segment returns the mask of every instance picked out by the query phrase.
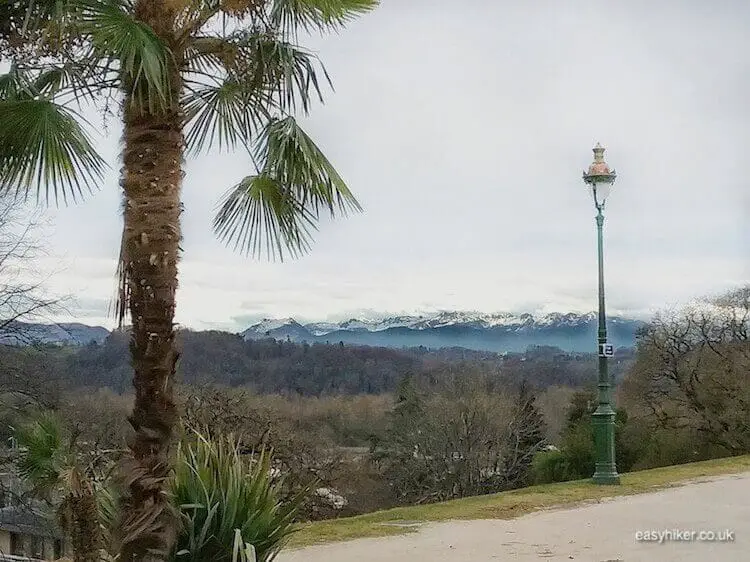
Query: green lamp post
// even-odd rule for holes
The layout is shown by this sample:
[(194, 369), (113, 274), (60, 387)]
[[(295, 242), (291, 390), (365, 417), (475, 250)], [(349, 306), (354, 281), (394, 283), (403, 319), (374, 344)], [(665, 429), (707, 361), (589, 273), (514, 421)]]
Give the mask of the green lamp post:
[(583, 175), (584, 182), (590, 186), (597, 213), (596, 217), (598, 250), (598, 406), (592, 416), (595, 450), (595, 472), (593, 476), (593, 483), (605, 485), (615, 485), (620, 483), (620, 478), (617, 472), (615, 458), (615, 412), (612, 406), (611, 382), (608, 371), (608, 358), (613, 356), (613, 345), (607, 342), (603, 260), (603, 240), (604, 206), (616, 177), (615, 171), (610, 169), (604, 159), (605, 149), (598, 142), (594, 150), (594, 161)]

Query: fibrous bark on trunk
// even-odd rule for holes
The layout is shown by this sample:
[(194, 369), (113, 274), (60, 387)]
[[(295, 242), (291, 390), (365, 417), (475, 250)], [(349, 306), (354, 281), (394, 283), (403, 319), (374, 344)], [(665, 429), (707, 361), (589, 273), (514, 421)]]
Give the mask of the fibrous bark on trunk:
[(88, 482), (85, 487), (78, 492), (69, 494), (66, 507), (69, 512), (67, 524), (68, 531), (71, 539), (74, 562), (100, 562), (101, 537), (95, 493)]
[[(166, 492), (167, 481), (171, 473), (170, 446), (174, 426), (178, 418), (173, 389), (178, 353), (175, 347), (174, 315), (180, 235), (181, 189), (184, 143), (179, 98), (181, 87), (178, 63), (176, 57), (170, 63), (170, 94), (166, 111), (141, 109), (132, 104), (132, 92), (125, 92), (122, 184), (124, 200), (124, 225), (121, 261), (123, 287), (121, 297), (128, 306), (132, 322), (130, 349), (134, 371), (135, 405), (129, 420), (134, 430), (129, 446), (131, 453), (123, 463), (123, 491), (119, 534), (120, 560), (124, 562), (165, 559), (175, 539), (177, 519)], [(165, 0), (140, 0), (135, 7), (136, 18), (148, 24), (171, 48), (173, 17)]]

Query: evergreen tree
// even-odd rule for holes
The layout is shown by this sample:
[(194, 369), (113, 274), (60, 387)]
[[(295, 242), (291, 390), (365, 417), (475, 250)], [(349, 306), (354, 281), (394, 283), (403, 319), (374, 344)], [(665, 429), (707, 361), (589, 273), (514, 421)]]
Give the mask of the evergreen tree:
[(545, 431), (546, 427), (543, 416), (536, 404), (536, 396), (526, 382), (522, 381), (519, 386), (517, 402), (518, 406), (512, 427), (508, 437), (510, 443), (507, 449), (509, 453), (505, 459), (503, 470), (503, 477), (508, 487), (515, 488), (527, 484), (534, 455), (542, 449), (546, 442)]
[(521, 423), (526, 424), (526, 430), (522, 433), (520, 443), (522, 449), (536, 449), (546, 441), (546, 425), (543, 415), (539, 410), (536, 403), (536, 396), (531, 390), (525, 381), (521, 383), (519, 391), (520, 417)]

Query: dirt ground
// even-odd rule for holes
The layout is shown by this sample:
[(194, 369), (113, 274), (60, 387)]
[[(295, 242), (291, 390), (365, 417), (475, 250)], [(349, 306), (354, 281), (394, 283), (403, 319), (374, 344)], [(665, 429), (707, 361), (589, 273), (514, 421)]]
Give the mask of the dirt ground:
[[(745, 562), (750, 560), (750, 473), (739, 475), (721, 477), (653, 493), (612, 499), (575, 508), (534, 513), (512, 520), (459, 521), (423, 525), (418, 532), (398, 537), (359, 540), (282, 552), (276, 562), (453, 562), (526, 561), (645, 562)], [(663, 542), (639, 540), (635, 534), (649, 532), (670, 532), (672, 536), (662, 534)], [(697, 540), (699, 532), (714, 532), (721, 541)], [(693, 540), (687, 540), (685, 531), (696, 531)]]

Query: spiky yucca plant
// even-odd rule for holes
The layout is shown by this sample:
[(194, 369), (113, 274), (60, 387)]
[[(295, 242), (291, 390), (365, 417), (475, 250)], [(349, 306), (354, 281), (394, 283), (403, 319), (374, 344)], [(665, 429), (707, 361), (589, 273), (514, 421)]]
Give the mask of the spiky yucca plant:
[(274, 477), (272, 471), (272, 455), (267, 451), (261, 451), (247, 459), (239, 453), (237, 441), (231, 436), (224, 436), (215, 440), (196, 432), (191, 442), (184, 442), (178, 447), (174, 477), (171, 486), (174, 502), (181, 512), (183, 521), (172, 559), (176, 562), (201, 562), (209, 560), (213, 562), (269, 562), (274, 559), (293, 531), (294, 518), (304, 498), (301, 493), (290, 501), (281, 502), (282, 479)]

